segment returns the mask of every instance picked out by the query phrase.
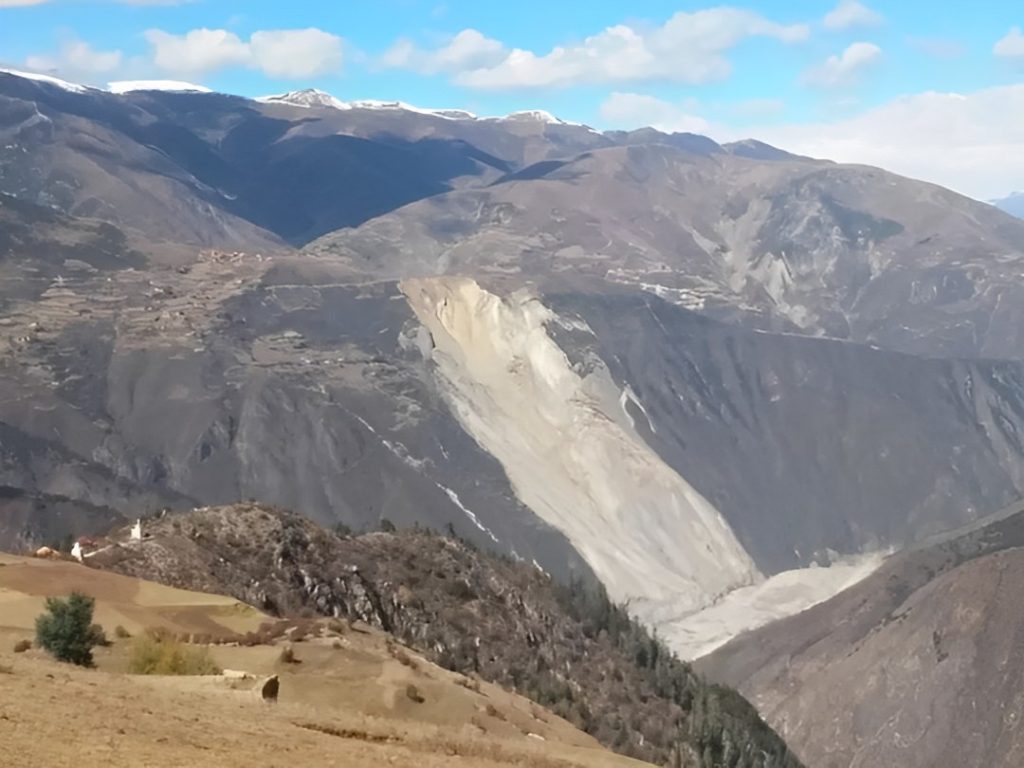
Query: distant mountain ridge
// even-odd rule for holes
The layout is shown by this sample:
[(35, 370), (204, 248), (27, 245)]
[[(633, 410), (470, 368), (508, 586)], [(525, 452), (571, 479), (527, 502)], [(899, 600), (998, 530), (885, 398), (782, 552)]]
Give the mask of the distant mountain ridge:
[(992, 201), (992, 204), (1004, 211), (1020, 218), (1024, 218), (1024, 192), (1016, 192), (1004, 198)]

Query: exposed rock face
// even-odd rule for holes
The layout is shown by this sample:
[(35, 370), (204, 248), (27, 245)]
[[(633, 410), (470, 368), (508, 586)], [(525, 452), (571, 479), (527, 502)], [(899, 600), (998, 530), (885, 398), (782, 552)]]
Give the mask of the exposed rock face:
[(1024, 737), (1016, 724), (1024, 714), (1024, 654), (1020, 642), (1024, 625), (1018, 606), (1024, 578), (1024, 514), (1017, 505), (996, 521), (892, 557), (877, 573), (822, 605), (740, 637), (700, 662), (699, 668), (713, 679), (738, 686), (793, 745), (807, 764), (824, 768), (860, 768), (954, 766), (977, 768), (1018, 765), (1024, 757)]
[(582, 377), (547, 331), (559, 319), (537, 299), (522, 291), (503, 299), (480, 288), (472, 279), (409, 280), (401, 287), (433, 340), (432, 358), (446, 398), (465, 429), (502, 464), (518, 497), (545, 521), (564, 532), (617, 601), (628, 601), (643, 619), (656, 623), (668, 616), (701, 608), (720, 596), (759, 577), (756, 568), (718, 511), (654, 452), (639, 435), (626, 408), (629, 391), (617, 388), (604, 366), (595, 366)]

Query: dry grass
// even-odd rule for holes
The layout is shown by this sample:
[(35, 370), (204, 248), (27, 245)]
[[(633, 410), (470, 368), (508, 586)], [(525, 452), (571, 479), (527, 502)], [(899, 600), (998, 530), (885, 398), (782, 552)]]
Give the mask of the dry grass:
[(129, 673), (141, 675), (211, 675), (220, 674), (221, 670), (213, 661), (207, 648), (188, 646), (168, 633), (157, 630), (149, 630), (133, 640), (128, 663)]

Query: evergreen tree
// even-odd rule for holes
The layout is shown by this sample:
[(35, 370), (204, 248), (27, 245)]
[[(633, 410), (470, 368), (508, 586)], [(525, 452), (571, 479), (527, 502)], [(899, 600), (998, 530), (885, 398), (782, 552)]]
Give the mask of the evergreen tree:
[(94, 608), (94, 599), (74, 591), (67, 599), (55, 598), (51, 597), (46, 599), (46, 612), (36, 619), (36, 644), (45, 649), (58, 660), (82, 666), (92, 666), (92, 648), (104, 642), (103, 630), (92, 623)]

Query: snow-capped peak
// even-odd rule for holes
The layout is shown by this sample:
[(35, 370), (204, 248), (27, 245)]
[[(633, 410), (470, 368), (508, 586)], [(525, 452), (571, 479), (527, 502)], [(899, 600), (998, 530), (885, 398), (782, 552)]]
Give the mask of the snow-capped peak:
[(70, 92), (84, 93), (94, 89), (75, 83), (68, 82), (52, 76), (35, 73), (25, 72), (12, 69), (0, 68), (0, 72), (17, 77), (46, 83)]
[(525, 110), (510, 113), (502, 118), (497, 118), (501, 120), (526, 122), (529, 121), (560, 125), (574, 125), (555, 116), (549, 112), (542, 110)]
[(476, 115), (467, 111), (454, 109), (438, 109), (422, 108), (400, 101), (368, 100), (359, 100), (350, 103), (353, 108), (379, 110), (399, 110), (449, 119), (476, 119)]
[(467, 111), (454, 109), (425, 109), (401, 101), (364, 99), (347, 102), (343, 101), (326, 92), (315, 89), (305, 89), (284, 94), (259, 97), (256, 101), (269, 104), (286, 104), (305, 108), (326, 107), (342, 110), (358, 109), (363, 110), (403, 111), (450, 119), (476, 119), (475, 115)]
[(108, 83), (108, 89), (111, 93), (120, 94), (141, 91), (195, 92), (200, 93), (212, 93), (211, 89), (204, 86), (181, 81), (167, 80), (141, 80), (137, 81), (120, 81)]
[(282, 103), (306, 108), (317, 107), (327, 107), (343, 110), (353, 108), (349, 104), (338, 99), (332, 95), (321, 90), (310, 88), (281, 94), (259, 97), (256, 101), (272, 104)]

